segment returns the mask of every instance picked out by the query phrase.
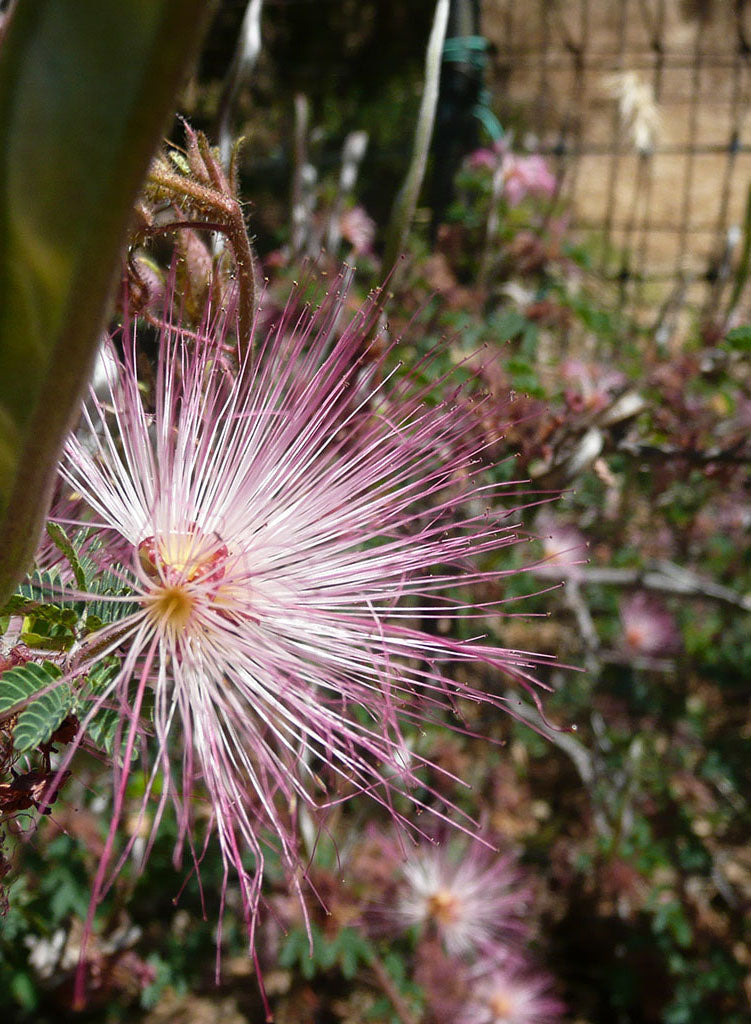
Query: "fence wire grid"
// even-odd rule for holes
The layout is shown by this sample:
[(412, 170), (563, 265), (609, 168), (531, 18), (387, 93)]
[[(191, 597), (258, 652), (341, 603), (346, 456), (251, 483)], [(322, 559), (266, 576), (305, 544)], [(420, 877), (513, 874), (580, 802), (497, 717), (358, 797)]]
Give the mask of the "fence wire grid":
[[(742, 256), (747, 202), (751, 175), (751, 2), (743, 0), (483, 0), (483, 31), (493, 44), (492, 85), (495, 105), (503, 121), (522, 133), (532, 128), (537, 138), (525, 140), (552, 159), (561, 179), (561, 194), (570, 202), (574, 227), (600, 240), (597, 273), (618, 287), (622, 304), (637, 314), (669, 303), (710, 316), (734, 293)], [(735, 299), (736, 312), (749, 313), (749, 288)]]

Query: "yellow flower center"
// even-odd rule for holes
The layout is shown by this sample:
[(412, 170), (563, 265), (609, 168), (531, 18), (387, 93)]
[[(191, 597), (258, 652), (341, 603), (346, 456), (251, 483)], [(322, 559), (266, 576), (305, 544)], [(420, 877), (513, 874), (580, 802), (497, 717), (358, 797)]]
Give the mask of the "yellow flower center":
[(508, 994), (503, 992), (497, 992), (489, 1000), (488, 1005), (494, 1015), (495, 1020), (500, 1024), (505, 1021), (510, 1019), (514, 1009), (513, 1003)]
[(632, 626), (626, 629), (626, 641), (628, 645), (635, 650), (639, 650), (644, 646), (646, 637), (644, 629), (638, 626)]
[(216, 533), (207, 534), (195, 524), (190, 524), (184, 531), (168, 533), (159, 537), (149, 536), (138, 544), (138, 554), (141, 567), (152, 580), (173, 585), (188, 583), (196, 581), (213, 582), (220, 580), (224, 575), (228, 549)]
[(441, 925), (446, 926), (452, 924), (458, 916), (459, 910), (459, 905), (455, 895), (449, 889), (441, 889), (430, 896), (428, 902), (428, 907), (431, 917)]
[(195, 603), (195, 599), (185, 587), (177, 586), (160, 586), (155, 588), (145, 601), (150, 616), (160, 628), (181, 631), (185, 629), (189, 623)]
[(189, 626), (196, 604), (202, 599), (215, 602), (220, 582), (225, 576), (228, 548), (216, 533), (207, 533), (195, 524), (189, 524), (185, 530), (145, 538), (138, 546), (138, 555), (141, 567), (153, 583), (143, 601), (150, 617), (160, 629), (181, 632)]

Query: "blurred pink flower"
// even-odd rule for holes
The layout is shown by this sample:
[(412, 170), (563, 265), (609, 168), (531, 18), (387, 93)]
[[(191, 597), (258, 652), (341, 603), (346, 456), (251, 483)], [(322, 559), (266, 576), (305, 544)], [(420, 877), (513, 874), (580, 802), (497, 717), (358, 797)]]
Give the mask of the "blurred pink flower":
[(524, 887), (522, 875), (512, 854), (497, 854), (478, 838), (469, 841), (463, 837), (438, 848), (422, 846), (408, 856), (401, 869), (403, 884), (397, 915), (404, 926), (418, 925), (439, 936), (448, 954), (453, 956), (492, 952), (498, 943), (524, 930), (523, 919), (529, 908), (530, 892)]
[(467, 157), (467, 166), (473, 170), (484, 169), (500, 173), (503, 184), (503, 191), (510, 207), (518, 206), (528, 196), (544, 197), (550, 198), (555, 194), (557, 187), (556, 178), (550, 170), (544, 157), (538, 154), (513, 154), (504, 139), (489, 148), (481, 148), (476, 150)]
[(538, 154), (518, 155), (507, 153), (503, 158), (502, 166), (504, 178), (504, 191), (510, 206), (514, 207), (520, 204), (527, 196), (552, 197), (555, 193), (557, 184), (555, 176), (550, 171), (544, 158)]
[(496, 169), (502, 156), (502, 150), (496, 147), (490, 148), (485, 147), (473, 151), (467, 158), (466, 164), (472, 169), (487, 169), (492, 171)]
[(351, 245), (355, 254), (371, 252), (375, 238), (376, 228), (375, 221), (370, 217), (362, 206), (358, 205), (341, 213), (339, 227), (342, 238)]
[(543, 973), (531, 972), (521, 960), (515, 957), (509, 957), (497, 963), (479, 964), (473, 972), (473, 980), (470, 987), (471, 995), (455, 1024), (557, 1024), (562, 1018), (564, 1006), (552, 993), (552, 978)]
[(709, 538), (721, 535), (730, 535), (736, 540), (744, 539), (751, 527), (751, 508), (745, 493), (729, 490), (715, 497), (713, 501), (698, 510), (692, 525), (692, 536), (703, 542)]
[(536, 526), (543, 548), (545, 559), (543, 569), (559, 576), (563, 575), (576, 579), (582, 576), (582, 566), (588, 562), (588, 546), (585, 536), (574, 526), (563, 522), (548, 513), (541, 513), (537, 518)]
[(563, 362), (559, 368), (562, 378), (568, 385), (565, 394), (567, 403), (575, 412), (598, 412), (609, 405), (614, 395), (625, 386), (627, 380), (626, 375), (621, 372), (594, 362), (587, 362), (577, 359), (568, 359)]
[[(110, 830), (94, 885), (88, 927), (106, 885), (145, 701), (153, 702), (154, 765), (142, 802), (150, 808), (150, 847), (169, 799), (175, 806), (179, 827), (178, 850), (191, 839), (191, 797), (197, 789), (208, 794), (227, 873), (233, 867), (241, 882), (242, 904), (252, 944), (264, 864), (264, 845), (272, 835), (298, 894), (305, 871), (298, 854), (294, 805), (317, 817), (339, 798), (332, 788), (338, 780), (347, 795), (364, 791), (393, 810), (390, 791), (415, 788), (421, 758), (405, 759), (401, 722), (423, 722), (462, 697), (506, 708), (502, 685), (496, 694), (475, 690), (452, 666), (477, 663), (512, 677), (538, 700), (531, 669), (543, 657), (443, 635), (447, 622), (487, 614), (459, 596), (458, 587), (493, 585), (508, 573), (473, 568), (471, 558), (495, 552), (517, 541), (508, 506), (492, 512), (493, 496), (510, 486), (484, 484), (472, 427), (475, 414), (453, 394), (436, 403), (434, 388), (392, 368), (388, 348), (370, 340), (378, 310), (370, 304), (338, 335), (344, 298), (335, 291), (315, 313), (286, 311), (265, 337), (246, 347), (235, 376), (216, 355), (227, 343), (220, 325), (195, 335), (165, 328), (159, 344), (154, 413), (144, 409), (132, 338), (110, 379), (107, 402), (93, 394), (84, 418), (91, 440), (68, 440), (61, 473), (89, 508), (100, 537), (117, 552), (127, 597), (100, 597), (112, 606), (137, 606), (82, 644), (79, 666), (121, 650), (122, 666), (88, 716), (106, 704), (121, 709), (123, 757), (115, 766), (115, 796)], [(430, 790), (431, 807), (442, 817), (440, 796)], [(441, 619), (441, 633), (415, 624)]]
[(634, 653), (650, 656), (675, 653), (681, 646), (680, 634), (673, 616), (659, 599), (640, 590), (621, 603), (620, 612), (624, 644), (628, 650)]

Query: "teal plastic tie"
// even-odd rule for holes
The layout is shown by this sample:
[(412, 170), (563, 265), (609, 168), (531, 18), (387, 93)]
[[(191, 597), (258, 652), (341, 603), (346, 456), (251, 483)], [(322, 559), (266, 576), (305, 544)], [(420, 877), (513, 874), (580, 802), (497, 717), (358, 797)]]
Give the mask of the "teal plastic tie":
[(487, 66), (489, 42), (484, 36), (470, 36), (450, 37), (445, 40), (443, 52), (443, 60), (447, 62), (468, 64), (481, 71)]
[(504, 136), (504, 130), (495, 113), (484, 102), (480, 102), (473, 107), (472, 112), (473, 116), (477, 118), (485, 131), (493, 143), (500, 141)]
[[(443, 52), (443, 61), (447, 63), (465, 64), (482, 73), (486, 69), (488, 62), (489, 41), (483, 36), (474, 35), (470, 36), (451, 37), (445, 40)], [(483, 88), (477, 104), (472, 108), (472, 115), (478, 119), (482, 127), (493, 143), (497, 142), (504, 137), (504, 130), (498, 119), (490, 107), (490, 92)]]

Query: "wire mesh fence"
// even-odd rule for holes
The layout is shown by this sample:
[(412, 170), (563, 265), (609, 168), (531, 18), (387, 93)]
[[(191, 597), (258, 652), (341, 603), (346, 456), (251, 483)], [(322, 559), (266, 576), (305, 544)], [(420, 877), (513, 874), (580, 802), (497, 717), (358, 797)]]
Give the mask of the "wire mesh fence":
[(637, 313), (665, 308), (665, 304), (709, 314), (732, 301), (739, 312), (748, 312), (748, 287), (736, 295), (743, 250), (744, 222), (751, 171), (751, 4), (742, 0), (484, 0), (483, 29), (494, 45), (493, 90), (496, 106), (506, 124), (535, 132), (534, 146), (551, 156), (562, 179), (562, 195), (570, 201), (574, 226), (599, 240), (596, 271), (617, 288), (623, 305)]

